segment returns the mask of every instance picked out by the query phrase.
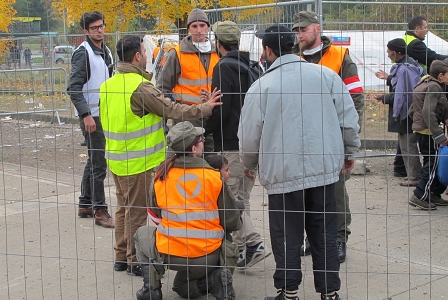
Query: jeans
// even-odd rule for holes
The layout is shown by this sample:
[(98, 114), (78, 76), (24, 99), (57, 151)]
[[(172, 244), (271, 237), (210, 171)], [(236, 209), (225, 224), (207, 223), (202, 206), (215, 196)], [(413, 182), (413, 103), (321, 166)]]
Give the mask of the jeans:
[(79, 207), (84, 208), (93, 207), (94, 211), (103, 207), (107, 207), (105, 202), (104, 181), (106, 174), (107, 165), (105, 157), (105, 137), (99, 117), (93, 117), (96, 124), (96, 131), (89, 133), (85, 131), (84, 123), (82, 119), (80, 119), (80, 128), (85, 139), (88, 151), (88, 158), (85, 167), (81, 183), (81, 194), (79, 198)]

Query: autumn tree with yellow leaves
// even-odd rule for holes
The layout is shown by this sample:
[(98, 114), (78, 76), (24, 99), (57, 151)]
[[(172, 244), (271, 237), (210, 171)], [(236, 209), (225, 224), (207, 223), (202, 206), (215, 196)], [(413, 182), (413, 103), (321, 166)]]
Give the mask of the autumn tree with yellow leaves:
[[(12, 23), (12, 19), (11, 18), (15, 15), (15, 11), (12, 6), (15, 2), (15, 0), (3, 0), (1, 1), (0, 2), (0, 32), (4, 32), (7, 33), (8, 31), (8, 26)], [(0, 50), (2, 51), (10, 47), (9, 43), (10, 44), (9, 40), (5, 37), (1, 37), (0, 40)]]
[[(219, 7), (231, 7), (245, 5), (253, 5), (265, 3), (272, 3), (272, 0), (249, 0), (245, 1), (237, 0), (220, 0), (222, 1), (201, 0), (197, 1), (187, 0), (155, 1), (151, 0), (132, 0), (128, 1), (118, 0), (83, 0), (79, 1), (67, 0), (55, 0), (51, 3), (59, 12), (61, 16), (67, 16), (66, 24), (77, 24), (82, 14), (89, 11), (98, 10), (104, 14), (109, 30), (118, 31), (127, 31), (132, 21), (139, 17), (146, 20), (153, 19), (157, 20), (155, 26), (154, 30), (169, 30), (173, 24), (178, 28), (184, 28), (188, 14), (193, 8), (197, 7), (210, 9), (213, 8), (219, 3)], [(253, 15), (254, 11), (245, 13), (248, 16)], [(231, 17), (228, 12), (226, 16)]]

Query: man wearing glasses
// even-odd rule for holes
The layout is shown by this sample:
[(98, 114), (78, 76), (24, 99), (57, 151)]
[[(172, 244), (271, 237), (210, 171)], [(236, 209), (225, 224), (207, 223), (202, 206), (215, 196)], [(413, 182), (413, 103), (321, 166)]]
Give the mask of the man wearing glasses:
[(105, 26), (104, 15), (98, 11), (84, 13), (79, 22), (85, 35), (85, 41), (81, 43), (72, 55), (72, 68), (69, 83), (67, 90), (75, 107), (75, 115), (79, 116), (81, 130), (84, 136), (88, 150), (88, 156), (81, 184), (81, 194), (79, 198), (79, 205), (78, 216), (82, 218), (95, 217), (95, 224), (107, 228), (115, 228), (115, 222), (109, 213), (107, 205), (105, 201), (104, 182), (107, 166), (105, 158), (105, 138), (99, 116), (99, 86), (112, 75), (113, 59), (109, 49), (103, 43)]

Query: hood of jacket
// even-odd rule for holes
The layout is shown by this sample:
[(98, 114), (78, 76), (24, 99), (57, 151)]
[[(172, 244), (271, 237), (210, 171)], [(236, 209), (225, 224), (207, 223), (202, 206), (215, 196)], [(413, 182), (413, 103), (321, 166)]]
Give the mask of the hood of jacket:
[[(237, 50), (233, 50), (229, 52), (224, 56), (220, 59), (224, 58), (232, 58), (240, 61), (246, 65), (250, 65), (250, 57), (249, 52), (246, 52)], [(240, 73), (241, 74), (247, 74), (248, 72), (247, 70), (240, 68), (238, 64), (229, 64), (230, 69), (236, 73), (236, 74)]]
[[(183, 38), (180, 44), (180, 51), (184, 53), (196, 53), (196, 55), (199, 51), (198, 48), (196, 48), (192, 42), (191, 36), (186, 36), (188, 37)], [(207, 38), (207, 42), (210, 42), (211, 45), (211, 51), (209, 52), (202, 52), (205, 53), (212, 53), (216, 52), (216, 49), (214, 43), (211, 43), (212, 42), (208, 39)]]

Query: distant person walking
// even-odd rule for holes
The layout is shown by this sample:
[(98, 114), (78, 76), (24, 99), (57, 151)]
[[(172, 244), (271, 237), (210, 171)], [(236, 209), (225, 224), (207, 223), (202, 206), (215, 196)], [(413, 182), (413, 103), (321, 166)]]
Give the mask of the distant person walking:
[(30, 69), (31, 67), (31, 58), (32, 54), (30, 49), (28, 48), (30, 47), (26, 47), (26, 48), (23, 53), (23, 56), (25, 60), (25, 67), (27, 67), (27, 65)]

